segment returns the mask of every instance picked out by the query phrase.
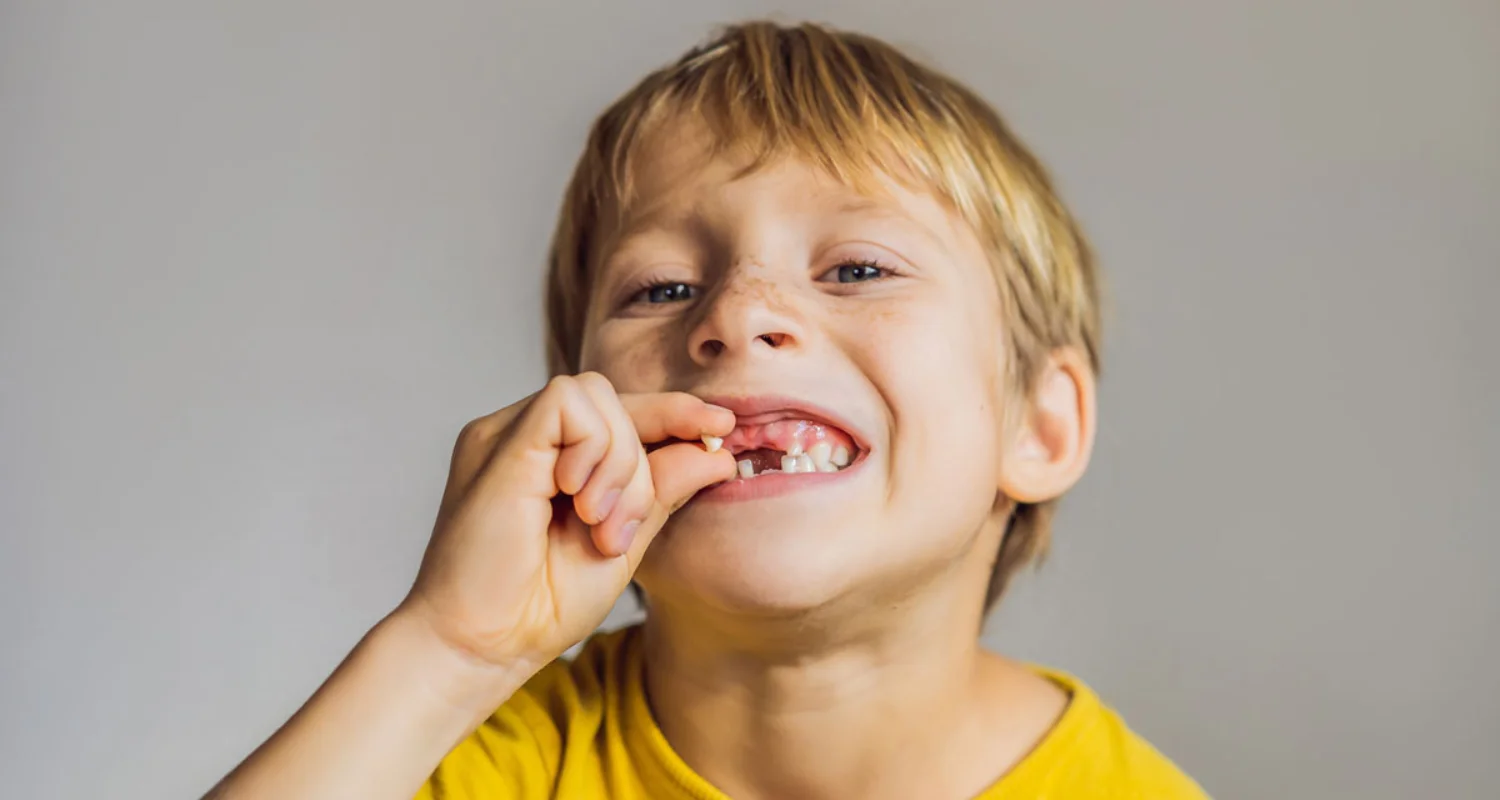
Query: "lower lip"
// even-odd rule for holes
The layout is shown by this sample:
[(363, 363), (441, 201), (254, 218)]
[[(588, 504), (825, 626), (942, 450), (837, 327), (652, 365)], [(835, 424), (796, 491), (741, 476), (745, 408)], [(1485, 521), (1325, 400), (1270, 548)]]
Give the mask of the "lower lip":
[(798, 473), (768, 472), (749, 479), (737, 478), (702, 490), (695, 496), (694, 501), (715, 502), (735, 502), (770, 498), (802, 490), (823, 487), (835, 482), (847, 479), (863, 465), (865, 453), (862, 452), (848, 467), (836, 472)]

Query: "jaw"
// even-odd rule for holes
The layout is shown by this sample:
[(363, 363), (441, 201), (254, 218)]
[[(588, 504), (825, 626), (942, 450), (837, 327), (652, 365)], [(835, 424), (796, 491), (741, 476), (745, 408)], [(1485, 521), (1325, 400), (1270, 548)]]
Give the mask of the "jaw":
[(914, 485), (908, 475), (908, 491), (892, 493), (883, 459), (866, 458), (840, 474), (770, 475), (723, 485), (744, 490), (798, 482), (802, 488), (776, 491), (738, 503), (699, 497), (674, 514), (647, 553), (637, 578), (655, 598), (722, 619), (758, 624), (781, 619), (836, 620), (859, 629), (858, 618), (875, 609), (880, 617), (934, 602), (951, 606), (949, 613), (974, 620), (970, 632), (977, 632), (991, 565), (998, 551), (1007, 508), (996, 501), (993, 488), (983, 492), (986, 474), (956, 474)]
[(933, 635), (945, 641), (975, 640), (980, 630), (990, 562), (979, 551), (993, 552), (982, 535), (960, 546), (971, 552), (936, 558), (909, 546), (880, 552), (863, 540), (881, 532), (868, 529), (881, 515), (874, 512), (824, 536), (806, 521), (808, 506), (789, 497), (767, 503), (767, 512), (754, 528), (729, 518), (735, 506), (703, 506), (684, 521), (692, 527), (666, 532), (648, 552), (637, 577), (651, 600), (650, 618), (691, 639), (726, 650), (747, 650), (793, 657), (861, 643), (878, 648), (885, 642)]

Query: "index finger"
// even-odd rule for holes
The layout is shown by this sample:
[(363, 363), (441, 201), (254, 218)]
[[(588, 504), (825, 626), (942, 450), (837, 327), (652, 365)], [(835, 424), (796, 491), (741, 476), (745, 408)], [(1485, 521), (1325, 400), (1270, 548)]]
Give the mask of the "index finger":
[(683, 392), (670, 393), (620, 394), (620, 402), (634, 424), (641, 441), (649, 444), (671, 439), (696, 440), (704, 436), (725, 436), (735, 428), (735, 415), (727, 409), (707, 403), (696, 396)]

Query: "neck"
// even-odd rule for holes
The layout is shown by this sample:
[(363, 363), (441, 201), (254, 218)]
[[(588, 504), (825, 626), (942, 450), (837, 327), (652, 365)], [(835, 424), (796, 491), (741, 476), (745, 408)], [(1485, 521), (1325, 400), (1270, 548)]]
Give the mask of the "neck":
[(942, 589), (862, 616), (815, 612), (771, 619), (734, 617), (707, 619), (701, 609), (654, 608), (647, 619), (644, 641), (647, 690), (656, 720), (677, 753), (709, 781), (734, 797), (973, 797), (1027, 750), (1037, 737), (1022, 731), (1010, 739), (995, 730), (997, 702), (1016, 689), (1012, 666), (982, 651), (977, 640), (982, 608), (963, 580)]

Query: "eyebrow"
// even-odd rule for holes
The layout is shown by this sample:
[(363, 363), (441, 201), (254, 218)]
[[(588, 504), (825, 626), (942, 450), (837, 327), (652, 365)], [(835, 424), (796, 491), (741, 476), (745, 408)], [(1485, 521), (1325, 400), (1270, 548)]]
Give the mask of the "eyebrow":
[[(616, 253), (630, 240), (657, 232), (681, 232), (687, 229), (700, 229), (706, 224), (702, 201), (700, 200), (685, 208), (675, 208), (663, 203), (639, 213), (629, 215), (620, 226), (613, 231), (605, 243), (609, 254)], [(833, 203), (828, 211), (837, 216), (873, 216), (886, 218), (918, 233), (945, 252), (951, 252), (951, 246), (943, 234), (892, 201), (865, 195), (845, 196)]]
[(863, 195), (854, 198), (846, 199), (833, 209), (839, 215), (872, 215), (889, 219), (917, 231), (933, 245), (946, 252), (951, 252), (952, 247), (943, 234), (895, 203)]
[(610, 231), (608, 236), (601, 244), (610, 252), (618, 250), (620, 246), (629, 240), (649, 233), (661, 231), (679, 231), (685, 228), (701, 224), (703, 218), (701, 201), (696, 201), (687, 209), (675, 209), (664, 203), (658, 203), (642, 212), (628, 214)]
[(861, 195), (853, 198), (846, 199), (833, 210), (840, 214), (852, 214), (876, 211), (887, 213), (894, 213), (896, 209), (891, 208), (890, 204), (865, 196)]

